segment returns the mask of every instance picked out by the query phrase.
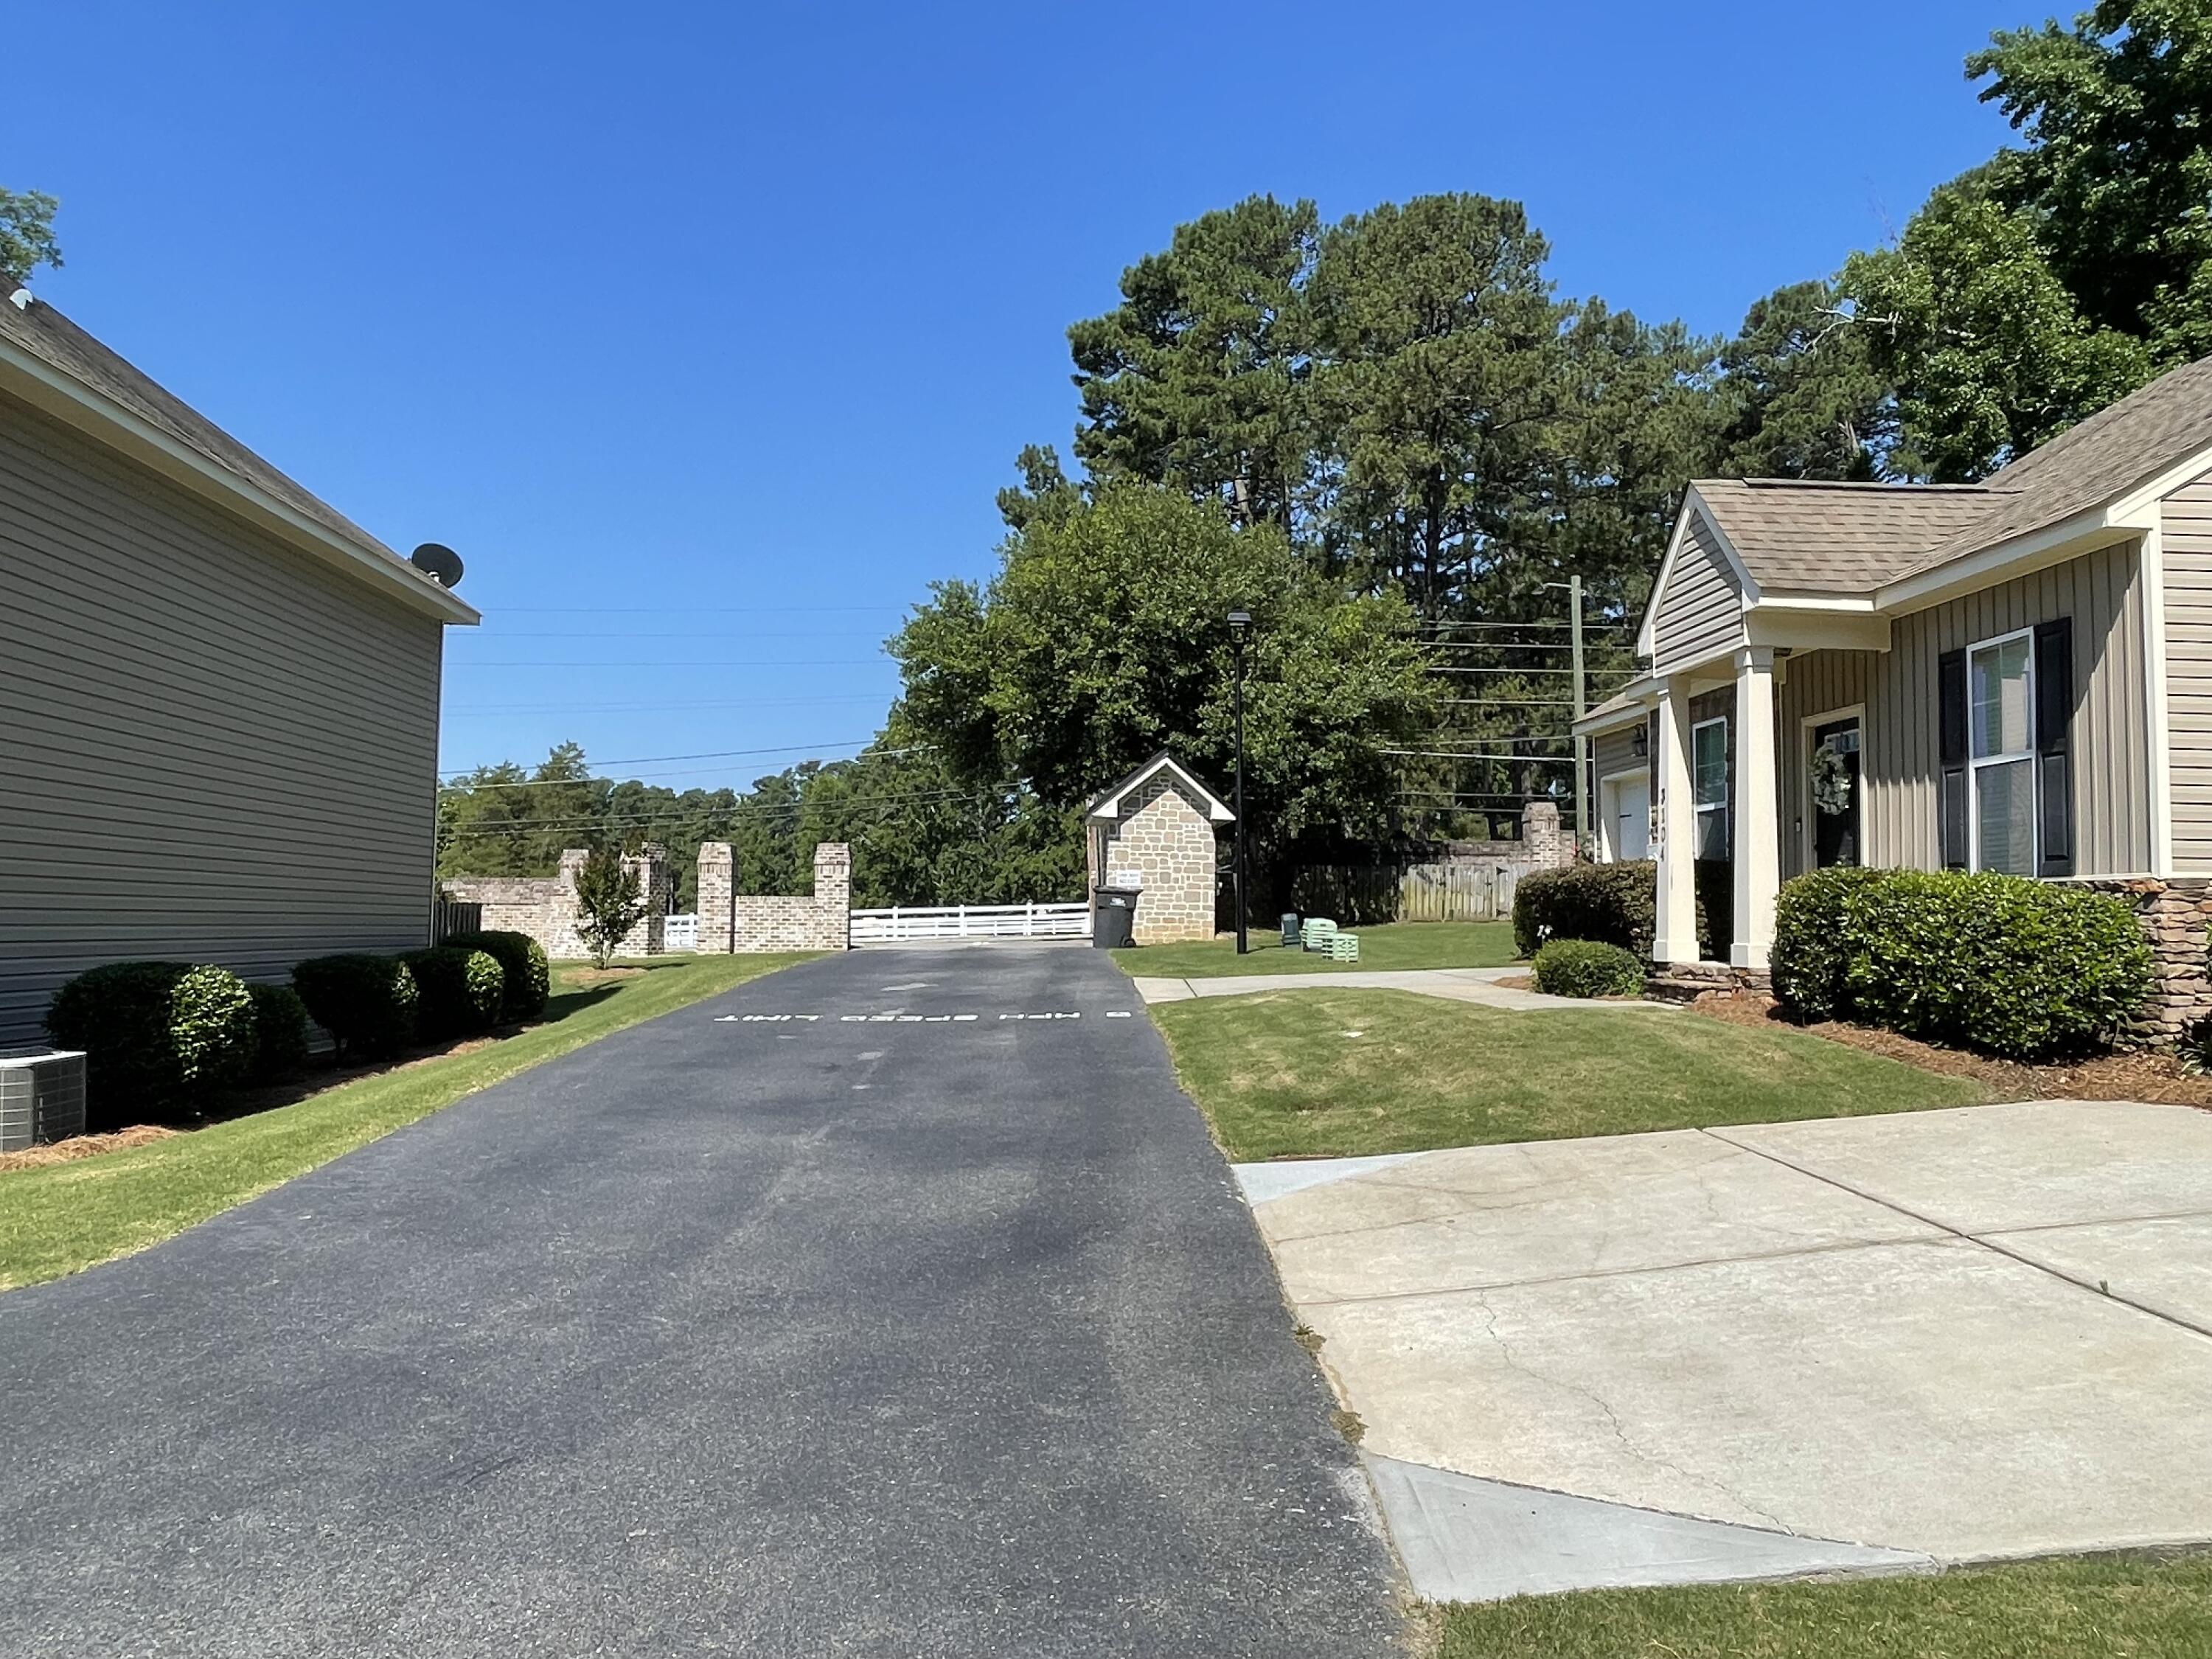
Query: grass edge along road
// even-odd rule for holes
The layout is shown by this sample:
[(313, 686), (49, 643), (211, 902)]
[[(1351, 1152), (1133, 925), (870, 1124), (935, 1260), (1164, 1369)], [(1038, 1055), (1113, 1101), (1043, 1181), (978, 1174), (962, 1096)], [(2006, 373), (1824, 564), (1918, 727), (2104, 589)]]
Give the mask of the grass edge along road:
[(1249, 953), (1239, 957), (1231, 938), (1137, 946), (1110, 951), (1111, 959), (1126, 973), (1138, 977), (1192, 978), (1268, 974), (1382, 971), (1510, 966), (1516, 959), (1510, 922), (1410, 922), (1345, 929), (1359, 936), (1361, 958), (1357, 963), (1336, 963), (1322, 955), (1283, 946), (1277, 927), (1248, 927)]
[(647, 972), (595, 985), (589, 967), (565, 963), (556, 969), (556, 994), (542, 1019), (513, 1036), (331, 1085), (299, 1101), (125, 1151), (0, 1175), (0, 1291), (35, 1284), (141, 1250), (468, 1096), (605, 1036), (798, 962), (807, 953), (654, 958)]
[(1765, 1584), (1586, 1592), (1443, 1607), (1441, 1659), (1506, 1659), (1536, 1654), (1549, 1659), (2192, 1659), (2212, 1651), (2212, 1555), (2057, 1559), (1954, 1569), (1944, 1573)]
[(1972, 1105), (1992, 1097), (1986, 1088), (1779, 1026), (1766, 1030), (1660, 1010), (1502, 1011), (1389, 990), (1314, 988), (1156, 1004), (1149, 1011), (1164, 1036), (1181, 1079), (1232, 1162), (1287, 1157), (1339, 1157)]

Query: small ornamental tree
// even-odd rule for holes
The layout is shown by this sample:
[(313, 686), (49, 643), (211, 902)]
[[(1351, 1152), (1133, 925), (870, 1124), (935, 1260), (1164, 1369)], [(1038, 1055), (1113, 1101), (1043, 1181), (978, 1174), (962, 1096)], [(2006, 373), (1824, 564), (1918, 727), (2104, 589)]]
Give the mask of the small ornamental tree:
[(591, 951), (597, 967), (604, 969), (623, 940), (647, 912), (636, 870), (625, 866), (617, 848), (605, 843), (593, 850), (577, 876), (578, 933)]

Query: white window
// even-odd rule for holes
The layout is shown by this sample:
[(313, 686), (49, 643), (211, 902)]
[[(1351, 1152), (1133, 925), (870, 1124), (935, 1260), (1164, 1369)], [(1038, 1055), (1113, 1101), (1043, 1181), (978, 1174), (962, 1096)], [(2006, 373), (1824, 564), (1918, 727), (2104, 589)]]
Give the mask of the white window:
[(1692, 732), (1692, 796), (1695, 805), (1694, 857), (1700, 859), (1726, 859), (1729, 854), (1727, 759), (1728, 721), (1724, 716), (1695, 724)]
[(2037, 834), (2033, 631), (2023, 630), (1972, 647), (1968, 655), (1969, 747), (1971, 864), (1974, 869), (2028, 875), (2036, 873)]

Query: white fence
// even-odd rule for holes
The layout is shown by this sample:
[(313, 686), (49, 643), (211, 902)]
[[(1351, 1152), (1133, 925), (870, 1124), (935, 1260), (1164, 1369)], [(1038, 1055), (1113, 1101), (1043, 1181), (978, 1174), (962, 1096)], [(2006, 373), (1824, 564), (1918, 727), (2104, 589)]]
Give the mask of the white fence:
[(1082, 902), (1066, 903), (854, 909), (851, 914), (851, 941), (854, 945), (892, 941), (988, 938), (1081, 939), (1091, 937), (1091, 906)]
[(695, 914), (670, 914), (664, 918), (664, 950), (672, 952), (696, 951), (698, 945), (699, 917)]

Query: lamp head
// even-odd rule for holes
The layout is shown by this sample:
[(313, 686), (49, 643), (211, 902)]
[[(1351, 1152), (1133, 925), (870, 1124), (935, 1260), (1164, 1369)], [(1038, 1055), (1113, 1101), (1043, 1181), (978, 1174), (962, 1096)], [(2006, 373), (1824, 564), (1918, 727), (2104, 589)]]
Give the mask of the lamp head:
[(1229, 611), (1226, 619), (1232, 641), (1240, 645), (1244, 642), (1251, 624), (1251, 617), (1248, 611), (1240, 609)]

